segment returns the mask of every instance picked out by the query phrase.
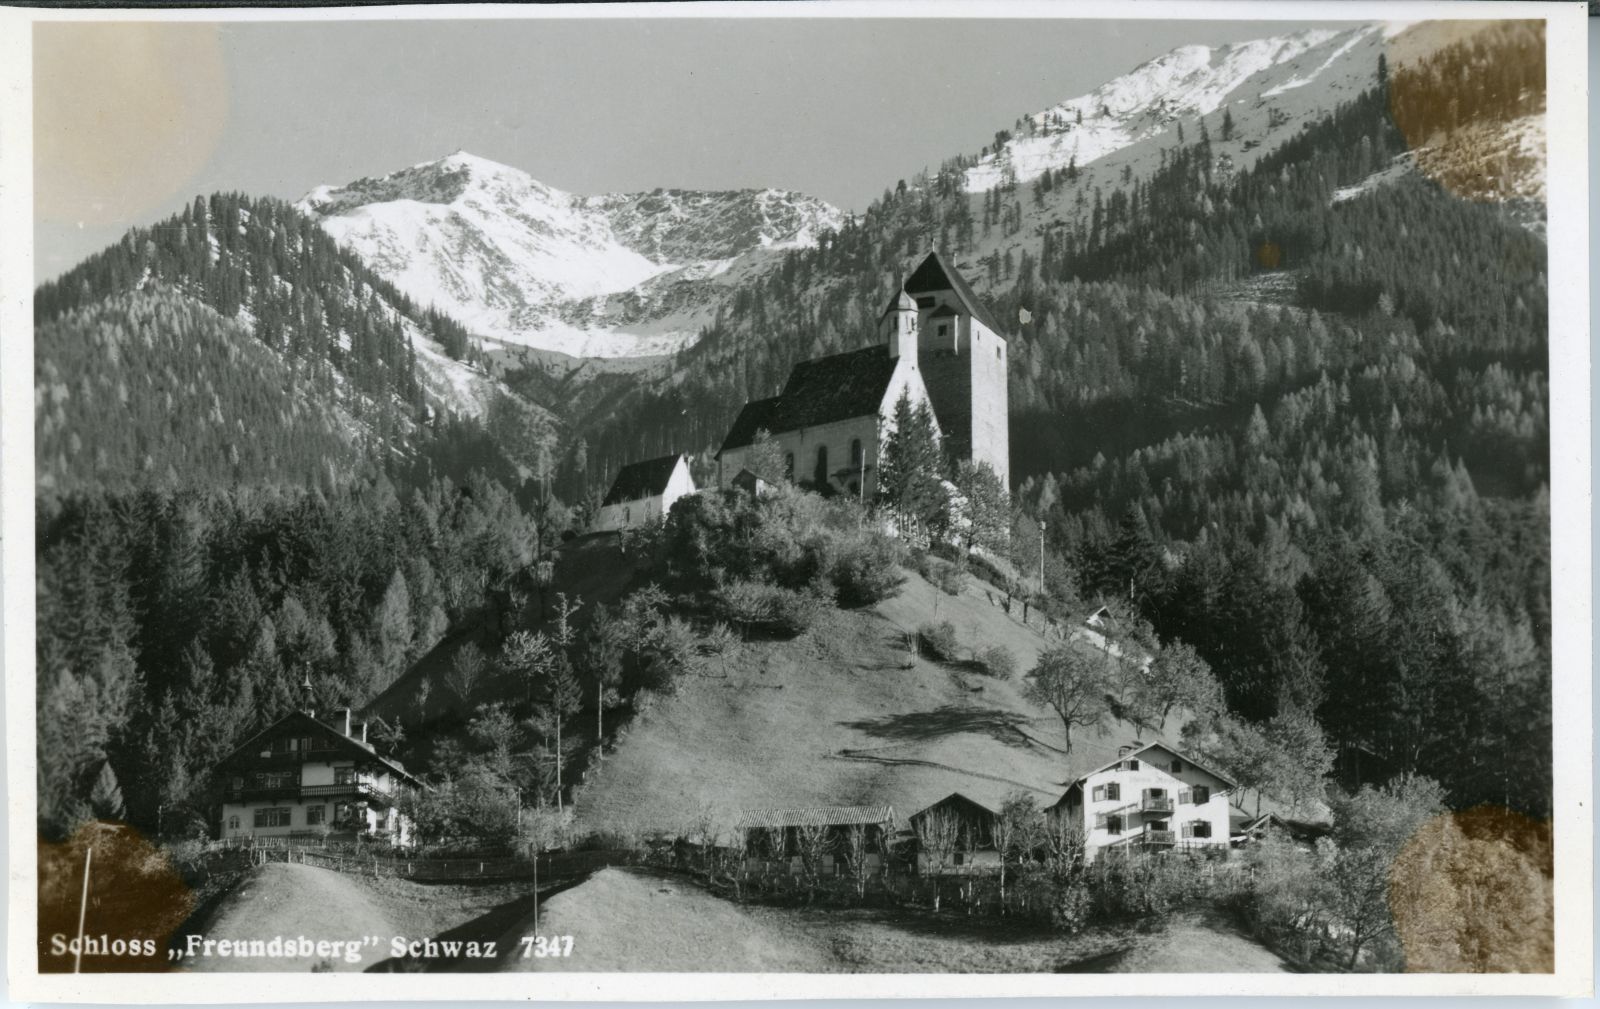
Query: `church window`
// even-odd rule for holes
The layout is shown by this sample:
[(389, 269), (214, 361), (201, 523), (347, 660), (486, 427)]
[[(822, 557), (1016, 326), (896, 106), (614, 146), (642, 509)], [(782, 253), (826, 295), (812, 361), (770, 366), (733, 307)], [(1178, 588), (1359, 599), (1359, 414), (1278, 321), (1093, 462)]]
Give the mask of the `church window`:
[(947, 323), (939, 323), (937, 326), (936, 333), (938, 337), (943, 337), (947, 336), (949, 332), (949, 328)]
[(860, 439), (853, 439), (850, 448), (850, 459), (852, 467), (859, 468), (862, 463), (862, 443)]
[(1002, 357), (1002, 353), (1001, 348), (997, 346), (996, 349), (996, 359), (1001, 361)]
[(813, 476), (814, 482), (819, 488), (828, 485), (828, 461), (826, 445), (820, 445), (817, 450), (815, 470)]

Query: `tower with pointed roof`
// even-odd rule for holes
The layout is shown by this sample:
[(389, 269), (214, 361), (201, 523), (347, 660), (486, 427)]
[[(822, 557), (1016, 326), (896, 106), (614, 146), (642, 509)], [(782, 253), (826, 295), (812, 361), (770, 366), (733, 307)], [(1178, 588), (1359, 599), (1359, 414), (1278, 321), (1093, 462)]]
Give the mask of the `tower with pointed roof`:
[(1005, 487), (1009, 487), (1008, 346), (998, 324), (961, 275), (939, 252), (930, 253), (906, 280), (903, 291), (917, 306), (918, 351), (923, 379), (942, 433), (945, 450), (952, 460), (988, 463)]
[(969, 459), (989, 464), (1004, 486), (1009, 486), (1009, 456), (1006, 343), (997, 325), (960, 274), (935, 251), (891, 295), (877, 321), (877, 342), (863, 349), (796, 364), (779, 396), (746, 403), (717, 454), (720, 487), (729, 487), (749, 460), (760, 431), (765, 431), (783, 450), (784, 476), (795, 482), (866, 498), (876, 493), (876, 470), (900, 396), (930, 405), (942, 444), (954, 462)]

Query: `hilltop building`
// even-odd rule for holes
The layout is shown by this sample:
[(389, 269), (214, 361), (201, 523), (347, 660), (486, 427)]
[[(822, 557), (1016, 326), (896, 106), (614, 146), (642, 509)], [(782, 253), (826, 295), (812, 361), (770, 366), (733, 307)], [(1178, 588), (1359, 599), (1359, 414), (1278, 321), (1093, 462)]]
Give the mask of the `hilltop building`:
[(727, 488), (749, 462), (758, 431), (766, 430), (781, 448), (788, 480), (862, 497), (876, 495), (876, 470), (900, 397), (930, 405), (945, 451), (954, 459), (988, 462), (1004, 486), (1009, 486), (1009, 441), (1007, 384), (1008, 348), (997, 324), (963, 278), (938, 252), (930, 253), (891, 298), (877, 320), (879, 342), (867, 348), (796, 364), (779, 396), (745, 403), (717, 454), (719, 487)]
[(1104, 851), (1157, 850), (1216, 846), (1225, 851), (1230, 842), (1230, 811), (1227, 793), (1238, 787), (1230, 777), (1206, 767), (1166, 744), (1154, 742), (1140, 746), (1126, 746), (1117, 759), (1075, 780), (1048, 813), (1082, 829), (1089, 861)]
[(365, 722), (353, 733), (350, 709), (343, 710), (343, 731), (317, 720), (311, 712), (293, 712), (245, 741), (219, 765), (219, 779), (224, 783), (220, 835), (221, 839), (302, 837), (347, 840), (362, 838), (405, 846), (414, 842), (413, 824), (398, 808), (403, 794), (422, 785), (396, 761), (380, 755), (366, 739)]
[(697, 492), (685, 455), (680, 453), (628, 464), (621, 469), (604, 499), (595, 523), (595, 529), (602, 531), (612, 531), (643, 526), (652, 520), (663, 520), (676, 502), (683, 496)]

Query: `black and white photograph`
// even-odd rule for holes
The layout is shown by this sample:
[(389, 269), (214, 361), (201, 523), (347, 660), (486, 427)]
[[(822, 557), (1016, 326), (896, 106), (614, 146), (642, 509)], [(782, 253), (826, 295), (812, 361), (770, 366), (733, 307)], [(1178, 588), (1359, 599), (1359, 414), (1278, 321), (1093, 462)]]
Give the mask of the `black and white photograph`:
[[(1589, 447), (1584, 8), (1566, 3), (1145, 6), (726, 4), (291, 10), (0, 10), (8, 84), (4, 147), (5, 625), (12, 992), (48, 1002), (779, 996), (838, 994), (1592, 993)], [(226, 975), (272, 972), (268, 994)]]

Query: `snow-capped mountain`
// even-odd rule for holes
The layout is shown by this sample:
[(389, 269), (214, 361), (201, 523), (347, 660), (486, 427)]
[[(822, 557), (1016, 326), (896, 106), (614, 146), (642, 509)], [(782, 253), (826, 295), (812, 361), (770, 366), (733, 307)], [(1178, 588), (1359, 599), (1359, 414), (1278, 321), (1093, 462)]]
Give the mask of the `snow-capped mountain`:
[(1321, 111), (1351, 79), (1371, 80), (1383, 39), (1380, 25), (1346, 31), (1312, 30), (1217, 47), (1186, 45), (1149, 61), (1093, 91), (1026, 117), (1022, 132), (986, 154), (967, 172), (967, 190), (980, 193), (1005, 181), (1030, 182), (1045, 171), (1076, 163), (1080, 169), (1116, 152), (1175, 130), (1176, 124), (1208, 116), (1227, 105), (1242, 106), (1233, 116), (1236, 130), (1258, 139), (1265, 130), (1251, 130), (1257, 117), (1267, 126), (1267, 108), (1277, 109), (1270, 128), (1284, 127), (1283, 116), (1288, 115), (1296, 125), (1309, 111)]
[[(421, 305), (434, 305), (491, 343), (507, 349), (530, 348), (589, 358), (635, 358), (666, 354), (692, 344), (732, 292), (760, 277), (789, 249), (816, 245), (818, 235), (845, 223), (842, 211), (806, 195), (772, 189), (711, 192), (675, 190), (584, 196), (553, 189), (515, 168), (460, 152), (440, 160), (307, 194), (298, 206), (317, 217), (325, 230)], [(1045, 230), (1086, 226), (1091, 200), (1154, 174), (1171, 151), (1207, 136), (1221, 173), (1243, 169), (1374, 84), (1380, 57), (1418, 59), (1451, 39), (1433, 21), (1416, 25), (1362, 24), (1341, 30), (1313, 29), (1221, 46), (1185, 45), (1147, 62), (1093, 90), (1022, 118), (990, 148), (955, 160), (958, 185), (970, 195), (973, 219), (996, 189), (1005, 199), (1008, 226), (984, 227), (957, 263), (981, 289), (988, 285), (981, 262), (1041, 250)], [(1472, 144), (1473, 156), (1509, 149), (1515, 154), (1520, 194), (1537, 200), (1542, 176), (1543, 122), (1520, 123), (1514, 138)], [(1425, 153), (1387, 171), (1374, 186), (1439, 157)], [(1053, 183), (1031, 197), (1023, 189), (1048, 174)]]
[(651, 193), (578, 196), (553, 188), (512, 167), (461, 152), (377, 178), (312, 190), (297, 206), (318, 218), (325, 230), (420, 304), (436, 306), (488, 340), (587, 357), (643, 356), (670, 352), (692, 341), (705, 320), (699, 312), (681, 311), (634, 326), (618, 324), (594, 305), (623, 292), (656, 291), (725, 274), (786, 249), (813, 244), (819, 231), (841, 224), (842, 212), (817, 199), (778, 190), (711, 192), (660, 190)]

